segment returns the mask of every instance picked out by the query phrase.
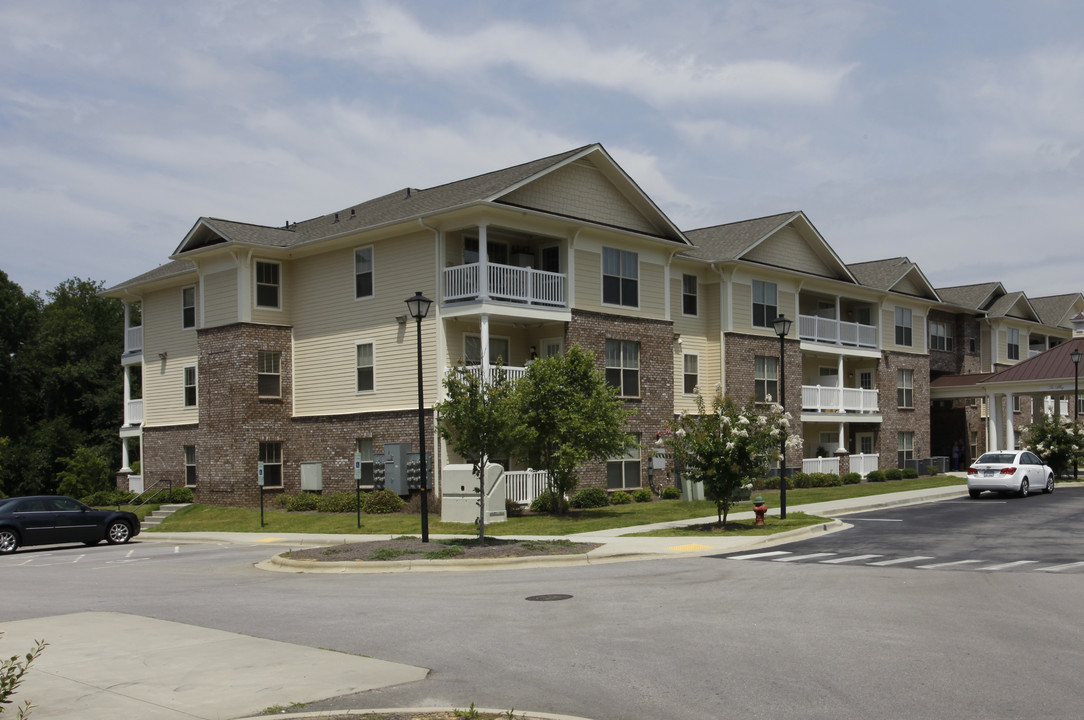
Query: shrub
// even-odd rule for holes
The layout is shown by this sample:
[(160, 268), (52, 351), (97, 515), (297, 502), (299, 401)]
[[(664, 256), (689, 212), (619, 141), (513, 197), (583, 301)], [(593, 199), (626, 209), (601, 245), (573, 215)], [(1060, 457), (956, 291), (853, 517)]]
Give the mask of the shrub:
[[(778, 490), (780, 487), (780, 479), (777, 475), (771, 477), (757, 478), (752, 483), (754, 491), (767, 490)], [(792, 487), (792, 481), (793, 475), (788, 475), (788, 487)]]
[(532, 512), (543, 513), (551, 513), (556, 511), (557, 507), (557, 497), (555, 493), (549, 492), (542, 493), (531, 502), (530, 509)]
[(109, 489), (113, 481), (110, 463), (100, 453), (93, 449), (83, 446), (78, 446), (72, 456), (58, 459), (65, 468), (57, 474), (59, 494), (75, 497), (85, 496), (100, 491)]
[(641, 488), (632, 492), (631, 495), (634, 501), (638, 503), (649, 502), (652, 500), (652, 495), (650, 490), (646, 488)]
[(585, 488), (574, 493), (571, 498), (570, 505), (575, 508), (597, 508), (609, 505), (609, 498), (605, 490), (601, 488)]
[[(911, 468), (905, 468), (903, 471), (903, 478), (910, 479), (919, 477), (919, 473), (917, 469)], [(936, 475), (938, 471), (936, 467), (931, 465), (924, 468), (925, 475)]]
[(319, 497), (313, 493), (303, 492), (297, 495), (291, 496), (287, 499), (286, 509), (290, 512), (295, 512), (314, 511), (318, 508)]
[(179, 488), (174, 488), (172, 492), (172, 502), (177, 503), (191, 503), (194, 499), (193, 489), (188, 487), (181, 487)]
[(814, 487), (835, 487), (842, 486), (844, 483), (838, 474), (832, 473), (817, 473), (816, 476), (818, 484)]
[(137, 493), (121, 490), (104, 490), (80, 498), (80, 501), (87, 505), (94, 507), (100, 507), (122, 505), (131, 503), (132, 500), (137, 497)]
[(610, 503), (613, 505), (620, 505), (632, 503), (632, 496), (623, 491), (617, 491), (610, 496)]
[[(421, 504), (422, 494), (419, 492), (414, 492), (404, 503), (402, 512), (414, 515), (421, 515)], [(435, 497), (433, 493), (429, 492), (426, 497), (427, 510), (430, 515), (441, 513), (441, 498)]]
[(862, 479), (860, 474), (855, 472), (851, 472), (844, 474), (841, 478), (842, 484), (856, 484), (860, 483)]
[(338, 513), (357, 512), (357, 496), (356, 492), (337, 492), (326, 495), (322, 495), (318, 497), (316, 509), (320, 512), (331, 513)]
[(505, 502), (505, 506), (507, 517), (521, 517), (524, 513), (524, 506), (516, 501), (506, 497)]
[(885, 471), (878, 470), (874, 470), (867, 474), (867, 481), (872, 482), (883, 482), (887, 479)]
[(363, 512), (370, 514), (385, 514), (399, 512), (406, 504), (394, 491), (386, 489), (363, 493), (361, 498), (362, 502), (361, 508)]
[(285, 493), (276, 493), (271, 497), (270, 502), (271, 507), (281, 509), (287, 509), (289, 500), (292, 496), (288, 495)]
[(660, 494), (660, 496), (663, 500), (680, 499), (681, 495), (681, 491), (677, 487), (669, 486), (663, 488)]
[(892, 468), (885, 471), (885, 476), (887, 480), (893, 480), (891, 481), (899, 480), (903, 478), (903, 471), (898, 468)]

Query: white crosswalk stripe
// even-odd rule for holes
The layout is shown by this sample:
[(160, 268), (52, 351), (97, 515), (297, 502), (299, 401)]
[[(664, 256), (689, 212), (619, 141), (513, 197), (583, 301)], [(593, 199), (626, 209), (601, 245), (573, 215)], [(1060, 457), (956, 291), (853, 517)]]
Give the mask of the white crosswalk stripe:
[(1038, 563), (1038, 561), (1032, 560), (1022, 560), (1024, 561), (1007, 562), (984, 567), (977, 568), (977, 570), (986, 571), (997, 571), (1025, 565), (1034, 564)]
[(977, 559), (967, 559), (965, 560), (954, 561), (916, 566), (920, 569), (935, 569), (945, 567), (961, 566), (964, 565), (986, 562), (985, 560)]
[(863, 554), (865, 555), (860, 555), (819, 561), (824, 564), (841, 564), (875, 558), (882, 557), (882, 555), (876, 554)]
[(796, 562), (805, 560), (809, 560), (821, 557), (830, 557), (835, 555), (838, 553), (826, 552), (815, 553), (804, 555), (800, 555), (789, 557), (773, 559), (773, 562)]
[(1038, 571), (1045, 572), (1061, 572), (1072, 569), (1080, 568), (1084, 568), (1084, 562), (1075, 562), (1043, 568), (1039, 568)]
[(824, 552), (797, 554), (787, 551), (769, 551), (749, 554), (729, 556), (730, 560), (760, 560), (784, 563), (801, 563), (838, 565), (851, 564), (873, 567), (888, 567), (910, 565), (910, 569), (934, 570), (939, 569), (957, 569), (975, 572), (997, 572), (1024, 569), (1035, 572), (1060, 573), (1077, 573), (1084, 574), (1084, 561), (1065, 563), (1044, 567), (1041, 560), (1023, 560), (1000, 562), (983, 559), (946, 560), (938, 562), (936, 557), (919, 555), (895, 557), (872, 561), (876, 558), (885, 558), (884, 554), (874, 554), (842, 555), (837, 552)]
[(735, 556), (730, 556), (729, 559), (740, 560), (759, 559), (769, 557), (776, 557), (782, 555), (787, 555), (792, 554), (788, 551), (772, 551), (768, 552), (765, 552), (747, 555)]
[(905, 557), (870, 563), (867, 565), (885, 567), (900, 564), (935, 559), (933, 556), (908, 556), (910, 557)]

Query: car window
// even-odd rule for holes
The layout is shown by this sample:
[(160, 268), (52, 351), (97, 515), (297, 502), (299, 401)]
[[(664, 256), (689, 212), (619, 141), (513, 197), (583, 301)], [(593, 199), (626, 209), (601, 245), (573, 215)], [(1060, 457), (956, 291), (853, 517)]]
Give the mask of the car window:
[(15, 512), (44, 512), (48, 510), (43, 499), (31, 499), (20, 502), (13, 510)]
[(80, 511), (82, 507), (78, 502), (70, 498), (61, 497), (51, 499), (54, 509), (60, 511)]
[(979, 457), (978, 463), (991, 464), (1013, 464), (1017, 456), (1013, 453), (986, 453)]
[(1037, 465), (1041, 465), (1042, 461), (1039, 457), (1034, 454), (1029, 452), (1030, 453), (1026, 453), (1027, 459), (1026, 461), (1030, 464)]

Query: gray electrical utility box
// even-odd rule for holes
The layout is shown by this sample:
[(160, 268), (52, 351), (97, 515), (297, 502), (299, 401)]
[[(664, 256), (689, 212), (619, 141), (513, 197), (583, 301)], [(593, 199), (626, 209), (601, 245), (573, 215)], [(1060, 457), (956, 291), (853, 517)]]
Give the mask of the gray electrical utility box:
[[(468, 464), (445, 466), (442, 471), (441, 519), (446, 522), (475, 523), (479, 520), (478, 491), (478, 479), (473, 472), (473, 466)], [(505, 500), (507, 496), (503, 467), (498, 464), (487, 464), (485, 478), (486, 497), (485, 501), (486, 523), (507, 521), (507, 514)]]

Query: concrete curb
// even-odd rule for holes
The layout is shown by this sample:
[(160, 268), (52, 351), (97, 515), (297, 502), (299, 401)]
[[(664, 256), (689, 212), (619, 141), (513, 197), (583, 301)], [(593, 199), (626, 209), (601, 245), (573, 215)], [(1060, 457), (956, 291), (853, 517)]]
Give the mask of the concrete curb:
[[(240, 720), (265, 720), (270, 717), (281, 718), (288, 720), (298, 720), (348, 716), (355, 717), (363, 717), (391, 713), (431, 713), (442, 712), (451, 713), (457, 711), (463, 712), (468, 709), (448, 706), (436, 707), (386, 708), (324, 711), (252, 716), (236, 719)], [(580, 716), (515, 710), (513, 716), (515, 720), (591, 720)], [(474, 708), (478, 713), (489, 713), (504, 716), (510, 711), (506, 709)]]

